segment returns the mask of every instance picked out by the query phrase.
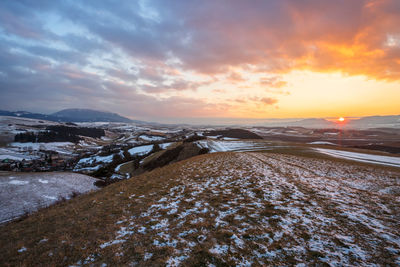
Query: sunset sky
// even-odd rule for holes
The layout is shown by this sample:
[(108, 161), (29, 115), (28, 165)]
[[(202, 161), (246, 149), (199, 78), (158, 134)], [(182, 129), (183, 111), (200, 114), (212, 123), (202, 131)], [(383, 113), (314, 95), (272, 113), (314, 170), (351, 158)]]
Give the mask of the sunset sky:
[(94, 1), (5, 1), (0, 2), (0, 109), (50, 113), (66, 108), (90, 108), (115, 112), (131, 118), (159, 121), (178, 122), (183, 118), (195, 120), (201, 118), (288, 118), (393, 115), (400, 114), (400, 0), (344, 0), (198, 1)]

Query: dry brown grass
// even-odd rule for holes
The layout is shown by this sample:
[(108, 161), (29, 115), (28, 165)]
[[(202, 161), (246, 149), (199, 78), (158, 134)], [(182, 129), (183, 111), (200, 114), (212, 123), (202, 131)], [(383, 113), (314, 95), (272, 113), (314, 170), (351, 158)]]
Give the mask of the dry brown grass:
[[(212, 264), (219, 266), (231, 266), (247, 260), (255, 266), (268, 265), (290, 265), (303, 262), (312, 265), (326, 265), (326, 258), (337, 249), (350, 265), (370, 263), (381, 264), (394, 264), (397, 256), (390, 254), (381, 258), (387, 251), (384, 246), (395, 246), (377, 234), (367, 222), (353, 220), (339, 212), (342, 204), (324, 195), (324, 191), (307, 180), (319, 181), (319, 174), (333, 168), (326, 180), (335, 183), (344, 178), (371, 173), (375, 178), (384, 177), (375, 185), (384, 187), (400, 177), (400, 172), (385, 169), (375, 170), (371, 167), (321, 159), (276, 154), (248, 153), (217, 153), (200, 156), (173, 164), (109, 186), (100, 190), (45, 209), (26, 218), (0, 227), (0, 266), (61, 266), (93, 263), (97, 265), (104, 263), (113, 266), (135, 264), (143, 266), (162, 266), (174, 256), (185, 256), (179, 261), (185, 266), (206, 266)], [(393, 195), (379, 195), (363, 190), (350, 190), (345, 194), (355, 192), (351, 199), (386, 226), (398, 225), (395, 216), (399, 209), (399, 202), (393, 202)], [(350, 253), (346, 256), (345, 252), (356, 245), (369, 255), (369, 259), (362, 259)], [(311, 245), (318, 242), (317, 237), (328, 245), (319, 249)], [(219, 246), (227, 246), (226, 253), (220, 255), (214, 251)], [(347, 242), (341, 236), (350, 235), (354, 242)], [(399, 230), (393, 229), (390, 234), (399, 237)], [(108, 246), (103, 245), (116, 240), (125, 240)], [(378, 208), (378, 203), (385, 206), (385, 212)], [(24, 246), (26, 251), (18, 252)], [(325, 217), (332, 221), (324, 222)], [(163, 219), (168, 223), (162, 226)], [(176, 202), (176, 211), (172, 205)]]

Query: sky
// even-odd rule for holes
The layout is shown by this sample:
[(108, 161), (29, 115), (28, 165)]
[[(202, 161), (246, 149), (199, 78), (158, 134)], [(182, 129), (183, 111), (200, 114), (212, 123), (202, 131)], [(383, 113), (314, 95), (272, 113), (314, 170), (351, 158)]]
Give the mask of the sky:
[(87, 108), (115, 112), (134, 119), (171, 122), (232, 118), (240, 120), (274, 118), (338, 117), (343, 116), (400, 115), (400, 1), (396, 0), (263, 0), (242, 1), (238, 0), (201, 1), (189, 0), (114, 1), (98, 0), (77, 1), (5, 0), (0, 2), (0, 109), (51, 113), (66, 108)]

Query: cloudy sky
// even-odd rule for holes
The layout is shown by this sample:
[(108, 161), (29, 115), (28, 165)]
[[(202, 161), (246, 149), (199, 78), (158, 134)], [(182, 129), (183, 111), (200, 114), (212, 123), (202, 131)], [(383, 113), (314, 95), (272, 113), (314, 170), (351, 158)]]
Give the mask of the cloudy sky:
[(178, 121), (184, 118), (279, 118), (357, 116), (400, 114), (400, 0), (314, 0), (190, 1), (186, 0), (116, 1), (93, 0), (89, 1), (21, 1), (0, 1), (0, 109), (50, 113), (65, 108), (89, 108), (112, 111), (132, 118), (162, 121)]

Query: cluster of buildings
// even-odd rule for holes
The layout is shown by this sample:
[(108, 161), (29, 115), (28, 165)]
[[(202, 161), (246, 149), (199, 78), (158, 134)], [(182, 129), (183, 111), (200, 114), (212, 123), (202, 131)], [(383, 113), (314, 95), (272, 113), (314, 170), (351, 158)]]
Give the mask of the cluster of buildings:
[(68, 155), (63, 155), (53, 151), (36, 151), (35, 153), (38, 157), (26, 158), (28, 159), (17, 160), (12, 157), (4, 159), (0, 161), (0, 171), (32, 172), (53, 171), (63, 171), (72, 170), (76, 162), (76, 156)]

